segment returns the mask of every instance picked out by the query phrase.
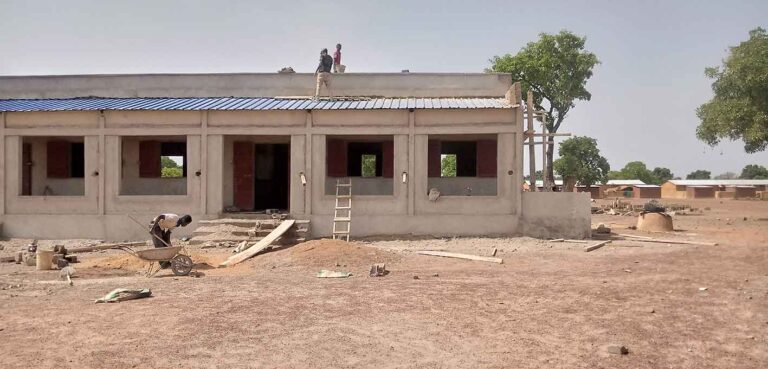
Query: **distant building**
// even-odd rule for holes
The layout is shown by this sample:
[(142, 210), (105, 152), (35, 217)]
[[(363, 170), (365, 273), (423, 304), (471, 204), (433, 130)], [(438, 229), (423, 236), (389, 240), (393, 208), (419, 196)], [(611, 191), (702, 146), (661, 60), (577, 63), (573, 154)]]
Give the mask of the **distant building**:
[[(671, 180), (665, 183), (661, 187), (661, 192), (662, 198), (671, 199), (679, 199), (708, 197), (729, 198), (737, 198), (756, 197), (758, 191), (764, 191), (768, 185), (768, 180), (748, 180), (736, 179), (734, 180)], [(708, 190), (700, 189), (701, 188), (708, 188)], [(695, 189), (689, 191), (692, 187)]]
[(661, 186), (655, 185), (648, 185), (645, 184), (641, 185), (633, 185), (633, 197), (636, 198), (653, 199), (657, 199), (661, 198)]

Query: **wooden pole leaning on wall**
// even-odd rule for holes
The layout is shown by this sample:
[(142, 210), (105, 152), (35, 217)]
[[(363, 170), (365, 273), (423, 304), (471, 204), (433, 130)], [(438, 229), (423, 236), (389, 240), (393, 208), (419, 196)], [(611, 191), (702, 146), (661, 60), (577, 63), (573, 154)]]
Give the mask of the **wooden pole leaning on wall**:
[(533, 93), (529, 90), (527, 94), (527, 104), (526, 108), (527, 116), (527, 133), (529, 140), (529, 182), (530, 184), (529, 189), (533, 192), (537, 191), (536, 184), (535, 148), (534, 143), (534, 114)]
[(542, 175), (543, 191), (547, 192), (551, 191), (551, 184), (548, 183), (548, 179), (547, 175), (548, 171), (547, 165), (551, 164), (547, 162), (547, 156), (546, 154), (548, 146), (549, 138), (547, 135), (546, 124), (546, 120), (543, 115), (540, 116), (542, 131), (542, 139), (544, 143), (542, 146)]

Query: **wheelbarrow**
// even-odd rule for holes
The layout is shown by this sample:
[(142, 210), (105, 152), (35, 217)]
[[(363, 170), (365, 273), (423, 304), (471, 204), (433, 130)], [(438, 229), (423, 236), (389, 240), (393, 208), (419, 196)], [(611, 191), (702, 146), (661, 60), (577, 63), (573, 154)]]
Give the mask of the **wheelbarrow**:
[(170, 262), (171, 269), (175, 276), (185, 276), (190, 273), (194, 265), (192, 259), (188, 256), (182, 253), (183, 246), (175, 246), (158, 248), (154, 248), (142, 250), (134, 250), (126, 246), (125, 245), (117, 248), (128, 253), (140, 259), (148, 262), (146, 276), (150, 277), (157, 273), (161, 268), (158, 262)]

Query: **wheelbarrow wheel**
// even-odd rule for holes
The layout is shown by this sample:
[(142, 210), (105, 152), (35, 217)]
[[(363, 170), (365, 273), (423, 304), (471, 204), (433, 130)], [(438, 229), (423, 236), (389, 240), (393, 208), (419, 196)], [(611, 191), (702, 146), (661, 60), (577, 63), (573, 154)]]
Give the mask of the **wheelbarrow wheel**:
[(173, 273), (178, 276), (184, 276), (188, 275), (191, 271), (193, 267), (193, 262), (191, 258), (185, 255), (180, 254), (176, 256), (171, 260), (171, 268)]

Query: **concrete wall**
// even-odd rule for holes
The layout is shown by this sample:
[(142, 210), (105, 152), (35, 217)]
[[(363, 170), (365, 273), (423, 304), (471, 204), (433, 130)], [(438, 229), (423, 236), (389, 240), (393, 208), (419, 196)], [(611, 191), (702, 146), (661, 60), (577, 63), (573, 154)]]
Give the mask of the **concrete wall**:
[(497, 178), (460, 177), (441, 178), (431, 177), (428, 180), (427, 193), (430, 189), (435, 188), (440, 192), (441, 196), (497, 196)]
[[(249, 73), (229, 74), (165, 74), (117, 75), (34, 76), (18, 76), (0, 77), (0, 99), (37, 98), (63, 98), (97, 96), (104, 97), (220, 97), (230, 96), (249, 97), (300, 96), (314, 96), (315, 76), (309, 73), (282, 74), (272, 73), (259, 74)], [(333, 94), (337, 96), (429, 97), (501, 97), (507, 93), (513, 82), (510, 74), (460, 73), (347, 73), (333, 75), (332, 86)]]
[[(374, 177), (351, 177), (353, 185), (353, 196), (389, 196), (393, 195), (393, 191), (395, 178)], [(335, 195), (336, 191), (336, 184), (337, 178), (333, 178), (327, 177), (325, 183), (325, 195)]]
[(677, 186), (671, 182), (667, 182), (661, 185), (661, 197), (664, 199), (685, 199), (687, 195), (685, 186)]
[(522, 234), (534, 237), (567, 238), (579, 239), (589, 237), (591, 232), (591, 209), (589, 193), (567, 192), (524, 192), (522, 198)]

